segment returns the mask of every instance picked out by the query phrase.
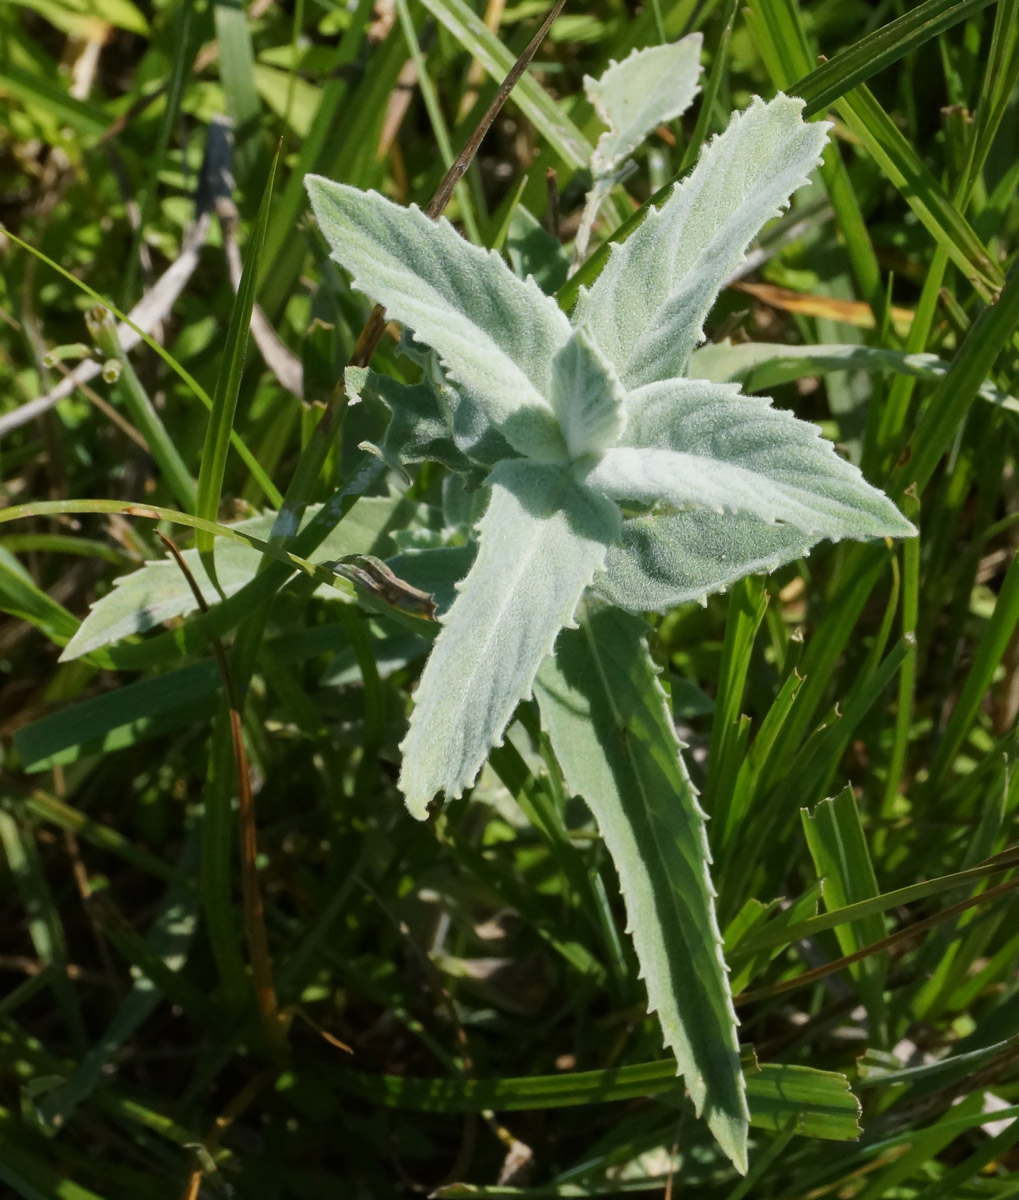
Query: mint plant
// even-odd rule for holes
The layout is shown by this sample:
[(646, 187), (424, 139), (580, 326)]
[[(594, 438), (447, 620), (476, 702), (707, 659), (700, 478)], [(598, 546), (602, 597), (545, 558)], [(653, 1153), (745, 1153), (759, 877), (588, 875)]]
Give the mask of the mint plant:
[(400, 783), (410, 812), (421, 819), (438, 793), (455, 799), (473, 783), (492, 747), (500, 743), (519, 703), (535, 694), (567, 781), (590, 805), (617, 867), (647, 991), (696, 1106), (735, 1165), (745, 1170), (747, 1112), (733, 1012), (714, 913), (703, 819), (681, 759), (665, 694), (655, 676), (639, 612), (664, 610), (805, 554), (817, 540), (911, 535), (914, 527), (813, 427), (730, 385), (685, 377), (709, 308), (763, 223), (779, 213), (819, 160), (828, 126), (803, 122), (801, 101), (780, 95), (769, 104), (756, 99), (705, 149), (696, 168), (611, 256), (570, 317), (530, 279), (517, 279), (498, 255), (466, 243), (447, 222), (315, 175), (306, 179), (312, 205), (335, 260), (351, 272), (354, 284), (435, 353), (423, 384), (413, 388), (374, 381), (395, 415), (382, 452), (408, 462), (428, 456), (485, 483), (491, 497), (476, 530), (478, 554), (447, 612), (421, 678), (403, 750)]

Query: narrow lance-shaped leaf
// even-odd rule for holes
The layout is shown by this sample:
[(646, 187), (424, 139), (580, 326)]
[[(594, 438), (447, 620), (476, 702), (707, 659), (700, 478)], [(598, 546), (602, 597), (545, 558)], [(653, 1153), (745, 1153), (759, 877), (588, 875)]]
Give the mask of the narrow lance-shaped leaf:
[[(164, 559), (148, 563), (116, 579), (111, 590), (94, 602), (61, 655), (61, 661), (69, 661), (171, 620), (191, 614), (199, 608), (189, 582), (173, 559)], [(346, 519), (337, 523), (315, 552), (323, 560), (376, 550), (386, 553), (392, 547), (384, 532), (403, 502), (398, 495), (363, 498)], [(208, 576), (195, 549), (183, 550), (182, 557), (210, 608), (250, 583), (265, 560), (263, 554), (255, 547), (224, 539), (216, 548), (216, 584)], [(276, 514), (265, 514), (235, 524), (229, 528), (256, 539), (268, 540)], [(321, 511), (321, 505), (313, 505), (305, 512), (304, 527)], [(320, 594), (339, 596), (330, 589), (323, 592), (320, 584)]]
[(574, 260), (578, 265), (585, 258), (593, 225), (602, 204), (614, 185), (625, 177), (629, 156), (655, 127), (678, 116), (688, 108), (698, 89), (702, 35), (696, 33), (678, 42), (635, 50), (622, 62), (613, 62), (598, 80), (585, 76), (585, 89), (600, 118), (609, 128), (600, 139), (591, 160), (593, 181), (580, 218), (574, 245)]
[(734, 116), (727, 130), (707, 145), (691, 175), (680, 184), (660, 209), (651, 211), (637, 230), (611, 253), (607, 265), (589, 292), (582, 292), (575, 316), (575, 324), (589, 323), (596, 338), (629, 389), (682, 374), (693, 347), (703, 339), (702, 322), (727, 276), (740, 262), (750, 241), (769, 219), (779, 214), (816, 165), (826, 139), (827, 124), (804, 124), (801, 101), (780, 95), (767, 105), (757, 97), (748, 109)]
[(672, 380), (647, 386), (630, 395), (624, 445), (607, 450), (585, 476), (585, 482), (596, 491), (613, 498), (649, 503), (663, 502), (675, 508), (706, 507), (720, 511), (743, 512), (768, 522), (782, 521), (818, 538), (909, 536), (915, 529), (882, 493), (867, 483), (857, 468), (839, 457), (817, 428), (771, 406), (766, 398), (743, 396), (735, 385)]
[(748, 1113), (733, 1010), (715, 914), (703, 817), (682, 761), (667, 701), (648, 652), (644, 622), (611, 609), (591, 611), (579, 630), (563, 631), (554, 657), (543, 664), (536, 688), (542, 719), (571, 790), (585, 797), (618, 871), (629, 923), (651, 1007), (658, 1014), (666, 1044), (671, 1047), (695, 1105), (736, 1167), (745, 1172)]
[(609, 174), (629, 156), (657, 126), (682, 114), (689, 107), (697, 93), (703, 36), (696, 32), (676, 42), (633, 51), (623, 62), (613, 62), (597, 80), (586, 76), (583, 84), (589, 99), (608, 129), (599, 140), (591, 160), (591, 171), (596, 176)]
[(570, 324), (554, 302), (531, 281), (517, 279), (498, 255), (465, 242), (445, 219), (433, 223), (420, 209), (399, 207), (374, 192), (365, 192), (312, 175), (305, 180), (316, 216), (335, 260), (352, 272), (355, 287), (386, 307), (388, 315), (410, 327), (419, 341), (437, 350), (451, 378), (461, 385), (488, 420), (518, 452), (546, 461), (562, 461), (565, 449), (550, 404), (553, 357), (570, 338)]
[(619, 513), (614, 505), (578, 486), (564, 469), (512, 459), (499, 465), (491, 474), (492, 500), (479, 525), (480, 552), (443, 624), (416, 693), (410, 729), (402, 747), (404, 757), (400, 783), (412, 815), (424, 817), (429, 803), (440, 790), (453, 799), (474, 781), (492, 746), (500, 741), (519, 701), (529, 696), (541, 661), (551, 652), (558, 631), (572, 619), (580, 597), (604, 561), (606, 547), (618, 537)]

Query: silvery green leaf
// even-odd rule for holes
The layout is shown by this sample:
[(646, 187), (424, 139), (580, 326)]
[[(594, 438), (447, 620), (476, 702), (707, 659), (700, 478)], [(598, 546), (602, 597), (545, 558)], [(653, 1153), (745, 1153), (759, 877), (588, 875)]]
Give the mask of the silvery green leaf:
[(553, 404), (571, 459), (577, 459), (616, 444), (625, 424), (624, 407), (625, 396), (614, 370), (586, 329), (580, 326), (557, 355), (553, 364)]
[(631, 154), (655, 128), (685, 112), (699, 90), (700, 60), (703, 38), (699, 32), (673, 43), (636, 50), (621, 62), (612, 62), (598, 80), (585, 75), (584, 86), (588, 97), (603, 123), (609, 127), (599, 140), (591, 160), (591, 171), (596, 176), (609, 175)]
[(472, 489), (468, 488), (463, 477), (454, 473), (446, 473), (442, 481), (442, 499), (441, 508), (443, 525), (447, 532), (470, 531), (483, 514), (488, 502), (487, 491), (481, 487)]
[[(448, 379), (438, 355), (430, 350), (420, 355), (426, 379), (436, 394), (438, 405), (450, 416), (454, 443), (457, 451), (474, 465), (464, 473), (474, 487), (488, 474), (486, 469), (478, 476), (478, 468), (489, 468), (504, 458), (518, 457), (518, 453), (488, 419), (484, 407), (471, 398), (462, 387), (453, 386)], [(414, 344), (410, 336), (402, 340)]]
[[(500, 430), (491, 424), (483, 406), (477, 403), (469, 395), (460, 395), (453, 417), (453, 435), (456, 448), (470, 460), (485, 467), (492, 467), (504, 459), (518, 456), (517, 452)], [(555, 443), (565, 454), (565, 445), (557, 429)]]
[(825, 142), (828, 125), (802, 121), (803, 101), (780, 95), (767, 104), (756, 97), (748, 109), (734, 116), (728, 128), (705, 147), (695, 168), (658, 210), (652, 210), (638, 229), (613, 250), (599, 279), (578, 301), (574, 324), (589, 323), (599, 344), (616, 367), (625, 386), (629, 388), (683, 374), (692, 348), (703, 339), (702, 323), (724, 281), (741, 260), (751, 240), (769, 219), (779, 214), (816, 165)]
[(436, 461), (455, 471), (469, 472), (473, 465), (457, 446), (453, 437), (453, 413), (446, 410), (441, 393), (427, 380), (414, 386), (370, 370), (358, 389), (359, 397), (380, 400), (390, 410), (392, 417), (377, 448), (379, 455), (388, 465), (400, 467), (404, 464), (425, 461)]
[(478, 527), (480, 546), (477, 558), (447, 616), (418, 686), (408, 734), (402, 745), (403, 765), (400, 781), (410, 812), (421, 819), (437, 791), (454, 799), (471, 785), (493, 746), (499, 743), (519, 701), (529, 696), (542, 659), (551, 652), (558, 631), (572, 620), (579, 599), (604, 561), (606, 547), (618, 536), (619, 514), (614, 505), (579, 486), (565, 469), (521, 460), (502, 462), (491, 474), (492, 499)]
[[(68, 661), (197, 610), (198, 605), (189, 584), (175, 562), (167, 559), (145, 563), (141, 568), (117, 579), (112, 590), (93, 604), (75, 634), (62, 651), (61, 661)], [(347, 554), (389, 549), (385, 529), (404, 500), (396, 495), (361, 499), (321, 545), (317, 553), (322, 559), (342, 557)], [(259, 550), (233, 541), (218, 538), (215, 551), (218, 582), (228, 597), (252, 580), (264, 557)], [(223, 598), (208, 576), (196, 549), (188, 549), (182, 553), (208, 605), (215, 606)], [(276, 516), (270, 513), (239, 522), (233, 527), (253, 537), (268, 541)], [(322, 506), (309, 506), (302, 523), (306, 523)]]
[(563, 245), (523, 205), (517, 204), (513, 211), (505, 244), (506, 255), (513, 270), (521, 279), (532, 275), (544, 293), (551, 295), (566, 281), (569, 265), (569, 257)]
[(605, 569), (593, 586), (597, 596), (631, 612), (655, 611), (664, 612), (680, 604), (702, 600), (708, 595), (725, 589), (746, 575), (770, 572), (785, 563), (804, 556), (818, 539), (789, 524), (771, 524), (747, 513), (719, 513), (704, 508), (675, 513), (652, 513), (623, 521), (621, 542), (609, 548)]
[(583, 478), (590, 488), (612, 498), (681, 509), (704, 507), (720, 512), (744, 512), (769, 523), (783, 521), (816, 538), (907, 536), (916, 531), (885, 495), (867, 483), (857, 468), (839, 457), (817, 428), (771, 406), (768, 398), (742, 396), (737, 386), (672, 379), (643, 387), (629, 396), (624, 445), (607, 450)]
[[(845, 370), (888, 371), (934, 382), (943, 378), (951, 364), (931, 353), (911, 353), (857, 344), (792, 345), (750, 342), (739, 344), (723, 341), (704, 345), (693, 352), (689, 366), (690, 374), (699, 378), (718, 381), (739, 380), (745, 382), (746, 390), (761, 390), (807, 376)], [(1019, 412), (1019, 400), (998, 388), (989, 380), (984, 380), (978, 395), (994, 404)]]
[(331, 247), (333, 257), (352, 273), (354, 286), (384, 306), (389, 316), (409, 326), (416, 338), (437, 350), (450, 377), (465, 388), (486, 418), (518, 452), (546, 461), (560, 461), (565, 453), (551, 408), (550, 392), (553, 357), (570, 336), (570, 324), (554, 302), (532, 280), (520, 281), (496, 254), (465, 242), (445, 219), (433, 223), (418, 207), (400, 208), (375, 192), (366, 192), (310, 174), (305, 181), (321, 229)]
[(657, 1012), (666, 1044), (671, 1047), (694, 1104), (737, 1169), (745, 1172), (748, 1114), (732, 1002), (716, 918), (703, 816), (685, 769), (667, 701), (648, 652), (644, 622), (608, 608), (591, 611), (578, 630), (565, 630), (557, 641), (555, 658), (544, 661), (535, 689), (544, 724), (571, 791), (585, 797), (618, 872), (629, 926), (648, 993), (649, 1007)]

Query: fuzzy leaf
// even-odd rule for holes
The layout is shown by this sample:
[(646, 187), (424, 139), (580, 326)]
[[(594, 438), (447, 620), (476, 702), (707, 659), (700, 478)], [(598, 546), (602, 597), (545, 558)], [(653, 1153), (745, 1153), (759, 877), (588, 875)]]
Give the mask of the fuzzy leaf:
[(312, 175), (305, 180), (319, 224), (332, 250), (332, 257), (352, 273), (354, 286), (386, 307), (388, 315), (410, 327), (416, 339), (437, 350), (451, 378), (460, 384), (490, 422), (517, 451), (543, 461), (561, 461), (565, 453), (550, 403), (553, 358), (570, 336), (570, 324), (557, 306), (532, 280), (518, 280), (498, 255), (465, 242), (447, 221), (432, 222), (420, 209), (399, 207), (374, 192), (365, 192)]
[(748, 1113), (732, 1004), (715, 913), (703, 816), (683, 764), (669, 708), (647, 648), (644, 622), (611, 609), (593, 611), (579, 629), (562, 632), (553, 658), (543, 664), (535, 690), (544, 722), (571, 791), (583, 796), (594, 815), (619, 876), (631, 934), (648, 991), (649, 1007), (658, 1013), (665, 1042), (671, 1048), (695, 1105), (738, 1170), (745, 1171)]
[(603, 563), (607, 546), (618, 537), (619, 516), (615, 506), (578, 486), (566, 471), (546, 465), (512, 459), (499, 465), (491, 474), (492, 500), (479, 525), (480, 552), (447, 616), (418, 686), (409, 732), (403, 744), (401, 783), (411, 814), (423, 819), (430, 801), (440, 789), (450, 798), (458, 797), (473, 781), (492, 747), (499, 743), (519, 701), (529, 696), (541, 661), (551, 652), (558, 631), (571, 621), (581, 595)]
[[(61, 661), (68, 661), (197, 610), (198, 604), (186, 579), (172, 558), (145, 563), (141, 568), (117, 579), (112, 590), (93, 604), (75, 634), (61, 653)], [(384, 532), (403, 500), (396, 494), (386, 497), (363, 498), (320, 546), (317, 555), (323, 559), (373, 551), (388, 552), (391, 543)], [(215, 548), (217, 578), (225, 596), (231, 596), (254, 577), (264, 557), (257, 549), (221, 538)], [(223, 598), (208, 576), (195, 548), (182, 553), (208, 605), (215, 606)], [(252, 536), (268, 541), (276, 516), (270, 513), (239, 522), (234, 527)], [(306, 524), (321, 506), (309, 506), (302, 523)]]
[(674, 43), (636, 50), (620, 63), (612, 62), (599, 79), (584, 77), (585, 90), (600, 119), (610, 128), (600, 138), (591, 160), (591, 171), (596, 176), (609, 175), (628, 157), (657, 126), (682, 114), (690, 105), (699, 89), (700, 57), (703, 39), (701, 33), (694, 33)]
[[(359, 398), (380, 400), (390, 410), (392, 417), (378, 446), (363, 445), (377, 454), (391, 467), (402, 469), (403, 464), (424, 461), (436, 461), (455, 471), (470, 473), (473, 465), (455, 444), (453, 433), (453, 415), (444, 409), (437, 389), (428, 380), (415, 385), (408, 385), (374, 371), (368, 371), (364, 380), (355, 388)], [(348, 379), (352, 374), (352, 368), (347, 368)]]
[(623, 446), (606, 451), (584, 478), (589, 487), (609, 497), (680, 508), (705, 507), (720, 512), (744, 512), (769, 523), (783, 521), (816, 538), (907, 536), (916, 531), (884, 494), (869, 485), (855, 466), (841, 459), (816, 427), (772, 407), (766, 398), (742, 396), (735, 385), (712, 385), (696, 381), (673, 380), (648, 386), (631, 395)]
[(560, 424), (570, 457), (575, 460), (593, 452), (598, 452), (616, 444), (625, 424), (623, 409), (625, 397), (613, 368), (584, 328), (578, 328), (570, 340), (557, 355), (553, 365), (553, 405)]
[[(705, 345), (694, 351), (690, 363), (690, 374), (700, 379), (723, 381), (729, 380), (752, 381), (744, 385), (748, 391), (757, 391), (807, 376), (846, 370), (887, 371), (935, 382), (946, 376), (951, 364), (931, 353), (910, 353), (858, 344), (827, 344), (793, 345), (751, 342), (738, 344), (723, 341)], [(994, 404), (1019, 413), (1019, 400), (1004, 392), (988, 379), (980, 385), (978, 395)]]
[(518, 204), (513, 210), (505, 243), (505, 251), (511, 267), (516, 275), (522, 279), (532, 275), (544, 294), (552, 295), (566, 281), (569, 267), (569, 256), (559, 239), (555, 237), (522, 205)]
[(706, 508), (677, 513), (651, 514), (624, 521), (621, 542), (608, 550), (605, 571), (593, 586), (599, 596), (631, 612), (666, 611), (680, 604), (703, 600), (707, 595), (723, 590), (747, 575), (772, 571), (782, 564), (805, 556), (817, 539), (787, 524), (770, 524), (746, 513), (718, 513)]
[(590, 323), (597, 341), (616, 367), (627, 389), (683, 374), (691, 351), (703, 337), (702, 323), (725, 279), (740, 262), (751, 240), (769, 219), (779, 214), (816, 164), (826, 139), (827, 124), (802, 121), (803, 101), (780, 95), (767, 105), (756, 97), (748, 109), (734, 116), (727, 130), (707, 144), (694, 170), (658, 210), (652, 210), (639, 228), (610, 254), (606, 267), (589, 292), (581, 292), (574, 324)]

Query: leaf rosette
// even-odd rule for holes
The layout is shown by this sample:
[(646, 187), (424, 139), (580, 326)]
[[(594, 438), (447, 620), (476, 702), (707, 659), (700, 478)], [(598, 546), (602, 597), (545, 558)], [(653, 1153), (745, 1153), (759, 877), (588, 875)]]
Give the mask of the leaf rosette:
[[(571, 321), (532, 279), (519, 280), (496, 254), (466, 243), (447, 222), (315, 175), (306, 179), (314, 210), (334, 256), (362, 290), (436, 353), (454, 396), (425, 416), (418, 387), (416, 420), (444, 423), (450, 445), (443, 452), (433, 434), (429, 456), (449, 464), (463, 458), (490, 468), (491, 502), (477, 529), (480, 553), (444, 620), (416, 697), (401, 780), (411, 812), (420, 817), (438, 791), (456, 798), (471, 784), (508, 723), (587, 589), (629, 611), (660, 610), (723, 588), (742, 576), (801, 556), (818, 540), (909, 535), (912, 524), (811, 426), (730, 385), (683, 377), (711, 304), (765, 221), (778, 215), (818, 161), (828, 126), (803, 122), (801, 101), (781, 95), (768, 104), (757, 99), (706, 147), (696, 168), (624, 243), (615, 246), (599, 279), (581, 295)], [(398, 411), (399, 390), (389, 387), (387, 401)]]
[[(313, 175), (306, 182), (321, 231), (356, 286), (433, 351), (439, 367), (411, 390), (389, 382), (378, 389), (395, 416), (381, 451), (388, 461), (436, 460), (485, 470), (491, 500), (476, 528), (478, 554), (447, 612), (419, 683), (399, 778), (410, 812), (422, 818), (438, 792), (455, 798), (472, 784), (493, 746), (500, 743), (520, 701), (537, 691), (542, 713), (570, 785), (587, 796), (617, 864), (649, 994), (697, 1107), (734, 1163), (745, 1170), (747, 1113), (732, 1009), (715, 919), (701, 814), (678, 753), (668, 708), (637, 623), (603, 626), (631, 645), (630, 666), (605, 657), (585, 622), (585, 638), (572, 634), (585, 593), (631, 613), (663, 611), (805, 554), (818, 540), (910, 535), (913, 526), (813, 427), (728, 383), (686, 377), (715, 296), (765, 222), (781, 212), (818, 162), (829, 126), (803, 122), (801, 101), (781, 95), (769, 103), (757, 99), (705, 148), (695, 169), (610, 257), (569, 318), (532, 278), (519, 279), (496, 254), (466, 243), (448, 222)], [(578, 730), (577, 712), (603, 713), (625, 692), (646, 706), (647, 754), (619, 753), (611, 734), (595, 738)], [(642, 737), (621, 709), (614, 714), (619, 736)], [(666, 739), (668, 766), (655, 747)]]

